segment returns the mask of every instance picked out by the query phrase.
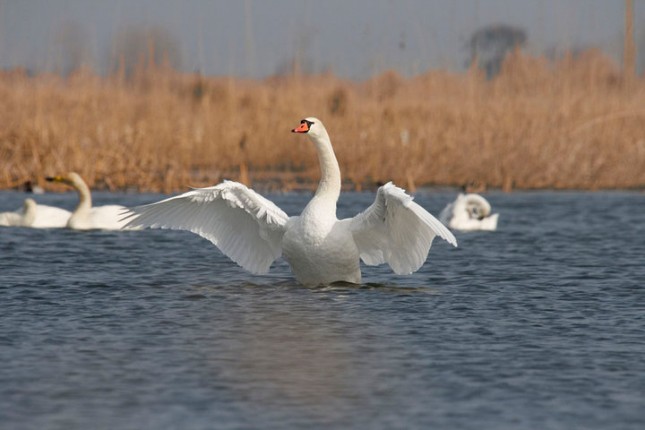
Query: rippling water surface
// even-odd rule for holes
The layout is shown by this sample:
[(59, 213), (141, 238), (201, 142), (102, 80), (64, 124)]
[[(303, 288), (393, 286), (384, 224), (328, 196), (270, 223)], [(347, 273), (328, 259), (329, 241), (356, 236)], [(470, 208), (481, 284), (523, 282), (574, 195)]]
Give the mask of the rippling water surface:
[[(638, 193), (519, 193), (486, 195), (501, 218), (498, 232), (458, 234), (459, 249), (437, 240), (424, 267), (412, 276), (398, 277), (383, 267), (363, 267), (365, 285), (305, 288), (295, 284), (285, 263), (278, 262), (267, 277), (246, 274), (206, 241), (190, 233), (154, 230), (130, 232), (81, 232), (0, 227), (0, 427), (10, 429), (282, 429), (287, 428), (400, 429), (643, 429), (645, 420), (645, 195)], [(340, 199), (339, 216), (353, 216), (372, 202), (373, 193), (347, 193)], [(158, 200), (162, 196), (95, 193), (95, 203), (134, 205)], [(420, 192), (416, 200), (436, 215), (456, 195), (452, 191)], [(307, 194), (268, 195), (290, 214), (297, 214), (310, 198)], [(0, 211), (18, 208), (26, 195), (7, 191), (0, 194)], [(37, 201), (72, 208), (75, 194), (36, 196)]]

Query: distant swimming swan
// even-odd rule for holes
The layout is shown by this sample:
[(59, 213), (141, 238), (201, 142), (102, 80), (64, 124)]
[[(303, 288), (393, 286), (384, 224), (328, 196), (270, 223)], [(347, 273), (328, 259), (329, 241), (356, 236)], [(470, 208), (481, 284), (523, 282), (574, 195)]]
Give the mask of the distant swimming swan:
[(469, 231), (481, 230), (492, 231), (496, 230), (499, 214), (491, 214), (491, 206), (487, 200), (478, 194), (459, 194), (456, 200), (452, 203), (448, 204), (440, 214), (440, 220), (451, 228), (456, 230)]
[(65, 227), (68, 220), (72, 213), (60, 208), (37, 204), (32, 198), (26, 198), (22, 208), (14, 212), (8, 212), (0, 213), (0, 226), (16, 226), (36, 228), (56, 228)]
[(258, 274), (267, 272), (274, 261), (283, 255), (289, 264), (297, 280), (304, 285), (328, 284), (337, 281), (361, 283), (360, 259), (370, 266), (386, 263), (398, 274), (409, 274), (419, 269), (425, 262), (433, 240), (437, 235), (456, 247), (457, 243), (452, 233), (401, 189), (389, 183), (379, 188), (374, 202), (367, 210), (352, 218), (337, 220), (336, 207), (341, 188), (340, 170), (327, 131), (320, 120), (310, 117), (303, 120), (292, 132), (306, 134), (316, 147), (321, 170), (321, 179), (315, 195), (300, 215), (290, 217), (272, 202), (239, 183), (227, 181), (216, 186), (199, 189), (149, 205), (132, 208), (128, 225), (189, 230), (208, 239), (233, 260), (248, 271)]
[(109, 205), (97, 207), (92, 207), (92, 200), (90, 190), (88, 186), (78, 174), (73, 171), (64, 176), (47, 177), (46, 181), (61, 183), (71, 186), (78, 192), (79, 198), (79, 202), (76, 208), (72, 213), (67, 222), (66, 227), (77, 230), (99, 229), (108, 230), (120, 230), (126, 223), (120, 220), (121, 214), (127, 208), (119, 205)]
[(32, 199), (29, 198), (24, 201), (22, 208), (12, 212), (6, 212), (0, 213), (0, 226), (19, 226), (26, 227), (32, 225), (35, 218), (35, 210), (36, 202)]

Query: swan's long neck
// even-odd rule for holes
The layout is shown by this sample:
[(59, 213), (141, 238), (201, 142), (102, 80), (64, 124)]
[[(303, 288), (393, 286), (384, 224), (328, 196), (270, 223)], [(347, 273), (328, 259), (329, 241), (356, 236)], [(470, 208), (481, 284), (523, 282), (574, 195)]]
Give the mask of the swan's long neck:
[(23, 213), (22, 226), (31, 226), (34, 222), (36, 215), (36, 204), (34, 200), (30, 199), (25, 199), (23, 206)]
[(92, 206), (91, 194), (89, 188), (84, 181), (78, 179), (73, 181), (72, 185), (77, 191), (79, 195), (79, 202), (74, 212), (79, 213), (89, 212)]
[(341, 181), (340, 169), (328, 135), (326, 131), (320, 136), (313, 137), (312, 140), (316, 147), (321, 171), (321, 178), (315, 196), (319, 198), (323, 198), (331, 200), (335, 203), (340, 195)]

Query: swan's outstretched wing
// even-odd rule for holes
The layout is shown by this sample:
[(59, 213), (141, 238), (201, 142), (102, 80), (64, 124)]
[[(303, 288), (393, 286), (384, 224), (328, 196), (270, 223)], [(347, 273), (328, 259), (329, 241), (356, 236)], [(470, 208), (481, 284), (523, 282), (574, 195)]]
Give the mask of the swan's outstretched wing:
[(412, 197), (406, 194), (404, 190), (395, 186), (390, 182), (379, 188), (374, 203), (365, 211), (350, 220), (350, 228), (359, 250), (361, 259), (368, 265), (375, 265), (387, 262), (396, 274), (409, 274), (414, 272), (422, 266), (426, 259), (433, 240), (437, 235), (453, 245), (458, 246), (456, 240), (452, 233), (433, 216), (413, 201)]
[(231, 259), (250, 272), (257, 274), (266, 273), (271, 265), (282, 253), (281, 243), (285, 225), (288, 219), (288, 215), (273, 203), (240, 183), (230, 181), (226, 181), (216, 186), (198, 189), (155, 203), (130, 209), (128, 227), (144, 227), (178, 229), (191, 231), (209, 240)]

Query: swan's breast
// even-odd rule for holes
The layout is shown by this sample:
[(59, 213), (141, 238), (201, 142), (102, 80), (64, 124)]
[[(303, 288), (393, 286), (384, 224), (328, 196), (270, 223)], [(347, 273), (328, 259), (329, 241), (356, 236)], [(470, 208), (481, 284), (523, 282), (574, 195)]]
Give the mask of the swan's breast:
[(291, 218), (286, 225), (286, 230), (283, 239), (283, 251), (296, 250), (299, 252), (305, 252), (309, 253), (314, 252), (321, 246), (330, 232), (332, 228), (323, 224), (301, 216)]
[(287, 224), (287, 229), (283, 238), (283, 254), (299, 282), (307, 284), (318, 284), (339, 281), (360, 282), (359, 253), (350, 231), (347, 226), (337, 222), (330, 226), (324, 225), (316, 225), (309, 220), (297, 217)]

